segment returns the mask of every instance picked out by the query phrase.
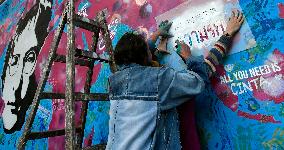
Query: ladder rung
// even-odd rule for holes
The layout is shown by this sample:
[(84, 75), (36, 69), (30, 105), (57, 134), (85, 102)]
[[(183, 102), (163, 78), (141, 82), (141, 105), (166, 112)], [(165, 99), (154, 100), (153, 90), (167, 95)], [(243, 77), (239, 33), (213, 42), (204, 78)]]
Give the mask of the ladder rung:
[(90, 100), (88, 101), (109, 101), (109, 95), (106, 93), (92, 93), (88, 94), (84, 93), (77, 93), (76, 91), (75, 95), (75, 99), (78, 101), (82, 101), (82, 100), (86, 101)]
[(40, 98), (41, 99), (65, 99), (65, 94), (57, 93), (41, 93)]
[[(89, 60), (85, 59), (75, 58), (75, 65), (86, 66), (90, 66), (91, 64), (89, 63), (93, 63), (96, 61), (94, 60)], [(56, 56), (54, 61), (57, 62), (66, 63), (66, 56), (62, 55), (58, 55)]]
[(99, 57), (95, 52), (87, 51), (79, 49), (76, 49), (76, 51), (75, 56), (81, 58), (88, 58), (102, 61), (107, 62), (109, 62), (109, 60), (105, 58)]
[(78, 27), (94, 32), (97, 29), (95, 28), (100, 28), (100, 24), (96, 21), (83, 17), (77, 14), (75, 16), (75, 25)]
[[(51, 137), (60, 136), (65, 135), (65, 129), (61, 129), (57, 130), (48, 131), (40, 132), (32, 132), (28, 135), (28, 139), (31, 140), (46, 138)], [(80, 132), (83, 129), (79, 128), (76, 128), (76, 133)]]
[(98, 144), (96, 145), (83, 148), (83, 150), (105, 150), (106, 148), (106, 144)]
[[(109, 100), (108, 95), (107, 93), (91, 93), (89, 94), (76, 92), (74, 94), (74, 99), (78, 101), (107, 101)], [(40, 95), (40, 99), (65, 99), (65, 94), (63, 93), (43, 93)]]

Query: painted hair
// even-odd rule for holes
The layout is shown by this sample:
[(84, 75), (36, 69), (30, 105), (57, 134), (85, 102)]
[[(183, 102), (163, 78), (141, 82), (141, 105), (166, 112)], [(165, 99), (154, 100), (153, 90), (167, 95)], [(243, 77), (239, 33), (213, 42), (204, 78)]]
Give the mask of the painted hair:
[(41, 0), (41, 1), (36, 3), (27, 13), (24, 18), (21, 18), (18, 23), (17, 25), (16, 34), (19, 35), (21, 34), (28, 24), (30, 20), (31, 22), (34, 17), (38, 18), (37, 19), (36, 25), (35, 27), (35, 31), (38, 42), (38, 47), (40, 47), (43, 45), (44, 41), (48, 34), (47, 27), (48, 29), (49, 22), (51, 15), (51, 2), (48, 3), (50, 3), (50, 7), (47, 7), (45, 3), (45, 0)]

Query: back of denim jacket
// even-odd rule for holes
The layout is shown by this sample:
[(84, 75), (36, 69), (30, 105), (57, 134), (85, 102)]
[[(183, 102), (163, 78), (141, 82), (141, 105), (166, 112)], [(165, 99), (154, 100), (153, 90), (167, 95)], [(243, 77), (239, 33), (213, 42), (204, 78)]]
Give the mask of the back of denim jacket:
[(109, 78), (110, 96), (110, 100), (111, 104), (110, 109), (109, 134), (108, 139), (107, 149), (116, 150), (140, 150), (157, 149), (161, 150), (168, 149), (172, 149), (176, 150), (180, 149), (178, 119), (176, 111), (176, 107), (202, 91), (204, 87), (204, 83), (201, 77), (195, 73), (190, 71), (186, 71), (176, 72), (169, 68), (163, 67), (162, 68), (141, 66), (133, 63), (132, 65), (124, 66), (117, 72)]
[(118, 150), (139, 150), (150, 149), (153, 142), (153, 138), (155, 133), (157, 116), (158, 110), (158, 73), (159, 69), (150, 67), (137, 66), (135, 67), (126, 68), (118, 72), (109, 78), (110, 86), (110, 95), (111, 105), (110, 112), (109, 133), (107, 149)]

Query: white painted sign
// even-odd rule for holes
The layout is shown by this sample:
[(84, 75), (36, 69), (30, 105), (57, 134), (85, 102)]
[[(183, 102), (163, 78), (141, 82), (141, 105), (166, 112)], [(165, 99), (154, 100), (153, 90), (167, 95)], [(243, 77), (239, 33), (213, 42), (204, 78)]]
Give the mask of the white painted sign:
[[(175, 36), (169, 40), (168, 46), (173, 47), (176, 40), (182, 40), (186, 42), (191, 48), (193, 55), (206, 55), (210, 49), (221, 36), (225, 32), (227, 20), (231, 15), (231, 11), (236, 8), (240, 10), (242, 9), (239, 6), (238, 1), (230, 2), (232, 1), (216, 0), (192, 0), (184, 3), (168, 11), (161, 15), (156, 17), (157, 24), (164, 20), (174, 21), (170, 32)], [(251, 31), (246, 21), (245, 21), (238, 35), (236, 35), (232, 49), (229, 54), (236, 53), (256, 46), (256, 43)]]

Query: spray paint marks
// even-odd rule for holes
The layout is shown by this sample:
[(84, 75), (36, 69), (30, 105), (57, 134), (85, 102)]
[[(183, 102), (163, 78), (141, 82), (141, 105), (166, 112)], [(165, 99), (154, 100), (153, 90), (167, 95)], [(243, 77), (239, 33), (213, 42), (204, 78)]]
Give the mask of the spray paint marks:
[(242, 142), (235, 142), (234, 144), (234, 149), (243, 150), (252, 150), (252, 146), (251, 141), (253, 141), (253, 134), (252, 129), (253, 131), (252, 127), (247, 127), (239, 126), (238, 125), (237, 130), (238, 131), (236, 137), (233, 138), (235, 139), (233, 140), (238, 141), (238, 140)]
[(8, 17), (9, 13), (10, 8), (11, 10), (12, 1), (8, 1), (4, 3), (3, 2), (5, 1), (1, 2), (2, 3), (4, 4), (0, 6), (0, 19), (1, 23), (0, 21), (1, 24), (3, 19), (3, 21)]
[(118, 1), (114, 3), (112, 9), (113, 12), (120, 10), (122, 6), (122, 3), (119, 1)]
[(144, 4), (148, 1), (145, 0), (135, 0), (136, 4), (139, 6), (145, 5)]
[(279, 116), (284, 117), (284, 103), (281, 103), (280, 109), (279, 112)]
[(260, 107), (260, 106), (256, 100), (252, 98), (250, 98), (244, 102), (248, 105), (248, 110), (252, 111), (253, 112), (257, 111)]
[(274, 131), (273, 135), (271, 139), (263, 142), (262, 144), (265, 149), (272, 149), (279, 150), (277, 149), (281, 150), (279, 149), (283, 150), (284, 148), (284, 129), (282, 128), (276, 128)]
[(91, 130), (91, 134), (90, 132), (86, 137), (84, 141), (84, 146), (87, 147), (92, 145), (92, 142), (94, 134), (94, 126)]
[(143, 5), (140, 9), (139, 13), (141, 18), (148, 18), (152, 12), (152, 8), (151, 4), (147, 3)]
[(279, 3), (278, 5), (279, 11), (279, 17), (283, 19), (284, 19), (284, 4), (283, 3)]
[(281, 123), (281, 121), (274, 120), (276, 119), (274, 117), (270, 115), (256, 114), (256, 115), (244, 112), (239, 110), (238, 113), (239, 116), (251, 119), (257, 120), (261, 122), (262, 123)]

